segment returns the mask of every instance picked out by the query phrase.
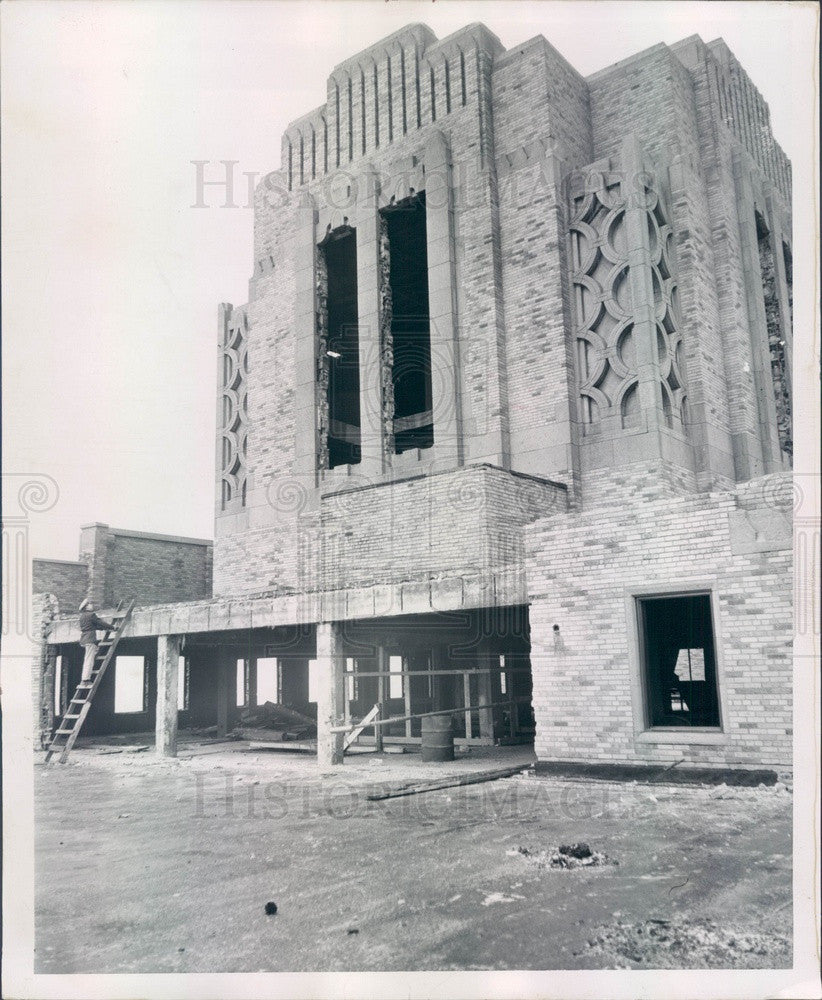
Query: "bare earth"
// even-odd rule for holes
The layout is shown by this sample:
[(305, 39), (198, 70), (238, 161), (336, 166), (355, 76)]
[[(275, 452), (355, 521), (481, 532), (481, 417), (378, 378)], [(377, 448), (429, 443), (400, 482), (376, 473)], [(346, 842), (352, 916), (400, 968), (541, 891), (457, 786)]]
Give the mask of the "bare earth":
[[(418, 755), (353, 756), (340, 768), (322, 775), (311, 757), (244, 751), (241, 744), (185, 747), (176, 761), (157, 761), (152, 752), (111, 754), (92, 748), (76, 751), (67, 765), (36, 765), (36, 972), (41, 973), (155, 973), (292, 971), (676, 968), (783, 968), (791, 966), (791, 793), (782, 783), (771, 788), (701, 787), (517, 777), (381, 801), (365, 799), (376, 786), (505, 766), (531, 759), (521, 747), (478, 751), (451, 764), (422, 765)], [(541, 862), (561, 845), (580, 842), (610, 863), (559, 870)], [(278, 904), (273, 917), (263, 911), (269, 901)]]

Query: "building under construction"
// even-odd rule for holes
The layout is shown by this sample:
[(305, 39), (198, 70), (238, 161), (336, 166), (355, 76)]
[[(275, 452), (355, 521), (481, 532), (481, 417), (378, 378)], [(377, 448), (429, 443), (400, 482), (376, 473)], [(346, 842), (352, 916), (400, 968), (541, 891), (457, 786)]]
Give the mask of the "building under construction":
[[(474, 24), (442, 40), (416, 23), (334, 67), (321, 105), (287, 127), (280, 166), (257, 186), (248, 303), (219, 305), (215, 523), (214, 543), (86, 526), (77, 564), (35, 560), (33, 589), (45, 636), (34, 660), (35, 722), (41, 747), (83, 715), (84, 735), (156, 731), (159, 752), (175, 754), (178, 726), (228, 730), (266, 711), (284, 729), (315, 726), (319, 762), (340, 763), (346, 733), (365, 718), (360, 742), (419, 743), (423, 718), (439, 712), (467, 744), (533, 742), (539, 767), (559, 762), (791, 767), (791, 166), (772, 137), (767, 106), (724, 41), (659, 44), (585, 79), (541, 35), (507, 51), (487, 28)], [(69, 711), (82, 668), (76, 607), (89, 595), (103, 617), (133, 597), (137, 603), (99, 659), (108, 667), (81, 711)]]

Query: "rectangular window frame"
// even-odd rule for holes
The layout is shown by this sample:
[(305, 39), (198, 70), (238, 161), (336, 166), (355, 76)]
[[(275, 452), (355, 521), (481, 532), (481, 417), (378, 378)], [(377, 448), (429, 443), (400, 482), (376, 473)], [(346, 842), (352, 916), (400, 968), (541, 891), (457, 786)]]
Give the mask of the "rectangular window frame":
[(181, 655), (178, 658), (178, 712), (187, 712), (189, 708), (190, 682), (190, 662), (188, 657)]
[[(114, 669), (113, 713), (115, 715), (138, 715), (146, 712), (148, 704), (148, 686), (149, 666), (148, 657), (144, 654), (125, 654), (115, 655), (113, 665)], [(142, 707), (138, 709), (127, 709), (117, 708), (117, 677), (118, 661), (142, 659)]]
[(258, 706), (265, 704), (268, 699), (260, 701), (259, 677), (259, 665), (262, 660), (272, 660), (276, 664), (274, 669), (275, 675), (276, 700), (270, 703), (278, 705), (282, 705), (282, 661), (280, 657), (267, 655), (255, 658), (255, 705)]
[[(640, 745), (655, 744), (699, 745), (716, 746), (726, 745), (730, 742), (728, 710), (719, 601), (712, 581), (697, 580), (684, 587), (675, 583), (625, 589), (624, 598), (628, 636), (631, 698), (635, 743)], [(717, 695), (720, 727), (651, 727), (645, 671), (645, 656), (640, 601), (656, 598), (677, 598), (707, 596), (710, 602), (711, 620), (713, 631)]]

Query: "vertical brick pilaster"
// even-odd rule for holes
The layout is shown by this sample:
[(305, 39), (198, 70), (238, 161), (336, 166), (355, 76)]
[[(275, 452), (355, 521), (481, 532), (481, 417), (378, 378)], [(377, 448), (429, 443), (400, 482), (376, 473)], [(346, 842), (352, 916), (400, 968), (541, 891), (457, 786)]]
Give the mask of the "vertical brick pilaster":
[(367, 165), (357, 187), (358, 197), (356, 207), (357, 275), (360, 395), (361, 453), (360, 474), (369, 478), (381, 475), (386, 465), (387, 447), (383, 409), (380, 283), (380, 219), (378, 209), (378, 177), (373, 168)]
[(316, 215), (313, 198), (306, 195), (298, 213), (294, 251), (295, 286), (294, 361), (294, 458), (293, 469), (296, 477), (307, 488), (313, 488), (316, 481), (318, 446), (316, 390), (317, 373), (316, 344)]
[(425, 149), (426, 185), (426, 214), (433, 416), (435, 461), (454, 466), (462, 461), (462, 438), (459, 387), (459, 359), (454, 260), (454, 237), (451, 167), (447, 140), (441, 132), (434, 132)]

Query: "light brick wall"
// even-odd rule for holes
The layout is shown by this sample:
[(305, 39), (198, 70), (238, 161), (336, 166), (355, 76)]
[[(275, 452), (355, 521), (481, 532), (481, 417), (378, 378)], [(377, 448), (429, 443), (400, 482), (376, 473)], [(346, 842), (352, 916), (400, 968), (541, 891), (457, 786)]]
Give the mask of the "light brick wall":
[(488, 466), (482, 466), (324, 496), (321, 509), (322, 585), (328, 590), (418, 579), (439, 574), (486, 576), (505, 566), (521, 566), (523, 557), (521, 526), (549, 511), (566, 509), (566, 493), (562, 487)]
[[(344, 62), (331, 73), (325, 103), (291, 124), (284, 135), (282, 168), (261, 182), (256, 194), (253, 277), (250, 283), (248, 497), (246, 508), (217, 514), (214, 593), (290, 592), (322, 586), (322, 560), (339, 542), (320, 546), (320, 494), (331, 489), (294, 445), (307, 421), (313, 422), (315, 371), (294, 326), (313, 311), (313, 281), (303, 279), (306, 226), (317, 225), (314, 242), (322, 238), (326, 224), (357, 223), (364, 177), (373, 170), (383, 187), (378, 203), (403, 197), (435, 131), (448, 143), (453, 181), (454, 300), (464, 463), (486, 462), (568, 484), (570, 503), (596, 504), (606, 494), (634, 493), (648, 498), (727, 486), (765, 470), (756, 450), (760, 412), (751, 368), (753, 327), (746, 306), (734, 158), (743, 157), (756, 198), (763, 199), (767, 180), (778, 203), (785, 177), (766, 117), (752, 91), (729, 125), (720, 79), (741, 95), (747, 86), (728, 53), (693, 38), (672, 47), (659, 45), (585, 80), (541, 37), (504, 51), (490, 31), (474, 25), (438, 42), (426, 27), (414, 24)], [(665, 214), (673, 229), (689, 414), (687, 432), (670, 435), (660, 426), (599, 442), (597, 456), (580, 436), (567, 239), (569, 173), (605, 156), (619, 169), (624, 139), (635, 134), (666, 203)], [(394, 493), (383, 486), (391, 470), (367, 479), (391, 518)], [(408, 536), (436, 537), (434, 520)], [(765, 138), (750, 144), (754, 119)], [(352, 483), (360, 480), (362, 469), (352, 466)], [(446, 102), (446, 64), (451, 101)]]
[[(526, 529), (527, 563), (538, 758), (544, 760), (569, 759), (586, 761), (673, 762), (680, 759), (697, 764), (724, 765), (765, 764), (790, 768), (792, 739), (792, 657), (790, 491), (782, 477), (774, 476), (742, 486), (739, 491), (639, 501), (618, 508), (605, 503), (583, 514), (542, 520)], [(712, 589), (720, 611), (715, 631), (725, 741), (719, 745), (644, 743), (635, 739), (631, 689), (641, 669), (628, 637), (633, 630), (631, 596), (653, 588), (659, 593)]]

